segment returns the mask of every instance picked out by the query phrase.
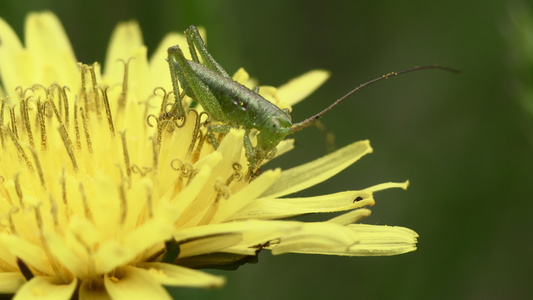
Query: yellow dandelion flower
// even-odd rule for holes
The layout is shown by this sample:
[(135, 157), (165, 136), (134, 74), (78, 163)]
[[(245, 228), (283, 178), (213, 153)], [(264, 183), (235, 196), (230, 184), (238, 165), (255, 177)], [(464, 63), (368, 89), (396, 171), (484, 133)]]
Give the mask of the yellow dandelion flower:
[[(29, 14), (27, 18), (24, 46), (9, 25), (0, 19), (0, 73), (2, 84), (0, 122), (0, 294), (15, 294), (15, 299), (69, 299), (75, 295), (82, 299), (97, 297), (116, 299), (170, 299), (163, 286), (216, 287), (224, 284), (224, 279), (195, 269), (209, 267), (231, 268), (255, 258), (261, 249), (270, 249), (276, 254), (290, 252), (347, 255), (393, 255), (415, 250), (417, 234), (407, 228), (353, 224), (371, 213), (362, 207), (374, 204), (373, 192), (394, 187), (406, 188), (407, 183), (387, 183), (361, 190), (304, 198), (281, 198), (328, 179), (372, 151), (368, 141), (357, 142), (310, 163), (284, 171), (277, 169), (264, 171), (252, 181), (245, 180), (247, 163), (243, 148), (243, 130), (233, 130), (221, 140), (217, 151), (204, 138), (209, 115), (198, 110), (190, 110), (185, 118), (178, 120), (164, 117), (174, 100), (165, 55), (167, 47), (178, 44), (185, 48), (185, 38), (179, 34), (169, 34), (149, 61), (138, 25), (133, 22), (120, 24), (113, 33), (103, 73), (98, 62), (91, 65), (78, 63), (61, 24), (51, 12)], [(327, 78), (327, 71), (312, 71), (279, 88), (265, 87), (260, 90), (280, 107), (289, 107), (307, 96)], [(349, 211), (328, 221), (312, 223), (275, 220), (301, 214)], [(247, 73), (240, 69), (234, 78), (245, 85), (251, 83)], [(292, 147), (290, 139), (279, 144), (278, 156)]]

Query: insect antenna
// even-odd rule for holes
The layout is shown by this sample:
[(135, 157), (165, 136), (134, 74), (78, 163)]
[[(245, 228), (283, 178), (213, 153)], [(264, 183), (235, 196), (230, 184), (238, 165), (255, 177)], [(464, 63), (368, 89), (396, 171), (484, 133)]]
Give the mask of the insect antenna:
[(427, 65), (425, 66), (420, 66), (396, 72), (392, 72), (381, 76), (359, 85), (327, 107), (327, 108), (303, 121), (295, 124), (290, 128), (290, 133), (296, 132), (313, 124), (316, 120), (320, 118), (326, 113), (339, 104), (354, 93), (358, 91), (364, 87), (379, 81), (385, 79), (398, 75), (411, 72), (428, 69), (438, 69), (448, 71), (455, 73), (461, 73), (461, 71), (443, 66), (437, 65)]

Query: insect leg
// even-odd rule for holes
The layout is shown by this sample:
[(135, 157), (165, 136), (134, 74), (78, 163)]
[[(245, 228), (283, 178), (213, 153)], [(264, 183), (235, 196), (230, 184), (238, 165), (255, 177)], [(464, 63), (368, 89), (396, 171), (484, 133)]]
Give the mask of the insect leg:
[(232, 127), (231, 125), (225, 124), (222, 124), (218, 125), (210, 125), (208, 128), (207, 133), (207, 137), (212, 145), (215, 149), (218, 149), (219, 145), (219, 143), (214, 133), (220, 133), (225, 134), (229, 133), (229, 132)]
[(200, 63), (196, 50), (198, 52), (203, 61), (202, 64), (213, 71), (222, 76), (227, 78), (231, 78), (229, 75), (215, 59), (211, 55), (208, 51), (203, 40), (200, 35), (196, 27), (192, 25), (185, 32), (186, 37), (189, 45), (189, 49), (194, 62)]
[(249, 172), (254, 172), (257, 167), (258, 162), (257, 161), (256, 157), (257, 158), (255, 150), (253, 146), (249, 137), (250, 130), (246, 130), (245, 133), (243, 140), (243, 145), (245, 149), (246, 156), (248, 160), (249, 164)]
[[(175, 60), (171, 57), (169, 48), (169, 54), (167, 60), (169, 64), (169, 68), (173, 87), (173, 91), (175, 100), (175, 104), (172, 110), (176, 109), (179, 117), (185, 116), (185, 111), (182, 103), (180, 97), (179, 82), (179, 78), (183, 76), (183, 72)], [(182, 87), (184, 91), (189, 88), (182, 83)]]
[[(222, 109), (216, 98), (210, 90), (198, 77), (191, 67), (188, 61), (183, 54), (182, 50), (176, 45), (168, 49), (168, 57), (171, 71), (171, 75), (174, 74), (174, 77), (177, 77), (186, 94), (194, 100), (200, 103), (204, 109), (209, 113), (214, 120), (221, 121), (225, 121), (226, 117), (222, 110)], [(177, 100), (180, 98), (178, 93)]]

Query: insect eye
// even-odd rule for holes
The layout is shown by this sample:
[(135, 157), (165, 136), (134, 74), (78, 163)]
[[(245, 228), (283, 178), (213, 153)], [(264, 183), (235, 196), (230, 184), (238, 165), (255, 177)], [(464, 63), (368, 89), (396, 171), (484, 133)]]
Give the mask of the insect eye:
[(275, 133), (279, 131), (280, 124), (278, 119), (273, 119), (275, 118), (271, 119), (270, 118), (269, 125), (270, 132)]

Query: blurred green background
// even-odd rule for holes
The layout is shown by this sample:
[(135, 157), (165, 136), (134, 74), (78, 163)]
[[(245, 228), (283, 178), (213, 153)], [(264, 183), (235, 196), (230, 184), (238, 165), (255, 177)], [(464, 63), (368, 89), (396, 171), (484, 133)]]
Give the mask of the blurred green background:
[[(533, 84), (533, 53), (520, 48), (524, 41), (533, 44), (533, 30), (521, 41), (518, 23), (528, 8), (518, 1), (420, 1), (311, 1), (307, 0), (231, 1), (202, 0), (187, 1), (21, 1), (0, 1), (0, 15), (22, 35), (26, 12), (48, 9), (55, 12), (63, 22), (79, 60), (88, 63), (103, 61), (111, 32), (117, 22), (137, 18), (142, 28), (146, 45), (153, 50), (167, 31), (182, 31), (191, 23), (206, 27), (209, 50), (230, 73), (242, 66), (263, 84), (278, 85), (310, 69), (325, 68), (334, 74), (326, 84), (308, 99), (294, 108), (293, 120), (299, 121), (317, 112), (358, 84), (388, 72), (419, 65), (438, 63), (463, 70), (461, 75), (431, 70), (397, 77), (365, 89), (323, 118), (323, 122), (335, 135), (338, 148), (360, 139), (370, 139), (375, 152), (332, 179), (300, 194), (314, 195), (367, 187), (381, 182), (411, 180), (408, 191), (392, 190), (376, 194), (377, 203), (365, 223), (405, 226), (420, 233), (419, 247), (416, 252), (392, 257), (363, 257), (357, 258), (287, 254), (276, 256), (263, 252), (257, 265), (247, 265), (234, 272), (213, 272), (227, 276), (227, 285), (219, 290), (170, 289), (176, 298), (215, 299), (322, 299), (326, 298), (377, 299), (524, 299), (533, 297), (532, 221), (533, 117), (521, 103), (528, 95), (522, 92)], [(319, 157), (326, 153), (324, 135), (314, 127), (295, 135), (297, 148), (268, 165), (288, 168)]]

